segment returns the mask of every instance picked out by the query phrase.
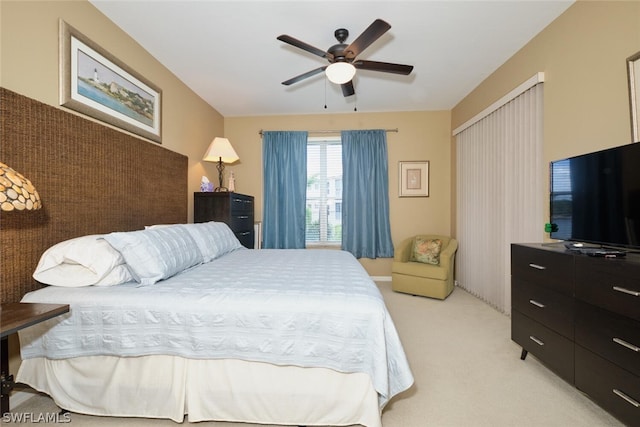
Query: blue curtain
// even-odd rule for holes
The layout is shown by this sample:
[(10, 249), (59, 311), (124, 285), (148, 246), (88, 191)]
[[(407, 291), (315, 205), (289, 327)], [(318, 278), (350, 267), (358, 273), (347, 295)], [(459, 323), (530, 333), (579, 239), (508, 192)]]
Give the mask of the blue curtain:
[(386, 134), (385, 130), (366, 130), (362, 131), (342, 131), (343, 181), (342, 244), (342, 249), (350, 252), (358, 258), (394, 257), (394, 250), (390, 232), (389, 213), (387, 147)]
[(287, 132), (283, 131), (264, 131), (263, 137), (264, 204), (263, 221), (263, 248), (288, 249), (305, 248), (305, 224), (307, 169), (306, 165), (308, 132), (304, 131)]

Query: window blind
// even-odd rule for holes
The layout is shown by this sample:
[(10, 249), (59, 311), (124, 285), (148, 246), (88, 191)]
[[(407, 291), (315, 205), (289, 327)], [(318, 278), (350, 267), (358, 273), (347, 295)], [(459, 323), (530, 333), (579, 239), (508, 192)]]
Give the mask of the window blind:
[(504, 313), (511, 314), (510, 243), (541, 242), (543, 234), (543, 183), (546, 175), (542, 163), (542, 130), (543, 84), (538, 84), (460, 132), (456, 136), (457, 160), (457, 238), (459, 242), (456, 264), (456, 278), (459, 285)]

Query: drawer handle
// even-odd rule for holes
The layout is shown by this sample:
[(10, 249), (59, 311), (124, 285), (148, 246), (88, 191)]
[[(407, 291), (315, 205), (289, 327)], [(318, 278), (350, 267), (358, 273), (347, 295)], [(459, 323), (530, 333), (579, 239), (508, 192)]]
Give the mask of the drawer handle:
[(531, 263), (530, 262), (529, 267), (539, 270), (546, 270), (546, 268), (547, 267), (536, 264)]
[(243, 202), (243, 200), (239, 198), (234, 198), (233, 201), (236, 202)]
[(529, 299), (530, 304), (534, 305), (535, 306), (540, 308), (544, 308), (546, 307), (545, 305), (541, 303), (531, 299), (530, 301)]
[(249, 234), (252, 232), (247, 231), (245, 232), (238, 233), (241, 235), (244, 236)]
[(630, 397), (623, 392), (617, 389), (612, 389), (613, 393), (615, 394), (632, 405), (637, 408), (640, 408), (640, 403), (638, 402), (634, 399)]
[(614, 336), (613, 341), (614, 342), (631, 350), (635, 352), (640, 352), (640, 347), (636, 346), (621, 339)]
[(544, 346), (544, 342), (541, 340), (533, 336), (528, 337), (537, 344), (541, 346)]
[(237, 216), (238, 219), (247, 219), (250, 217), (248, 216)]
[(631, 290), (621, 287), (617, 286), (613, 286), (613, 290), (620, 292), (637, 297), (639, 297), (640, 296), (640, 292)]

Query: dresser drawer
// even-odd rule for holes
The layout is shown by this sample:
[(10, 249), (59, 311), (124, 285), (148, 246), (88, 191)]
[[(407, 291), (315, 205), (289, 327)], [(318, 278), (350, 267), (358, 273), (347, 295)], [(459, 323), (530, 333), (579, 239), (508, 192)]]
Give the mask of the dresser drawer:
[(512, 340), (517, 343), (565, 380), (573, 384), (574, 380), (574, 345), (572, 341), (524, 315), (516, 310), (512, 311)]
[(253, 198), (248, 196), (234, 194), (230, 199), (230, 211), (232, 215), (237, 215), (247, 213), (254, 213)]
[(597, 403), (629, 426), (640, 426), (640, 378), (585, 349), (576, 344), (575, 353), (576, 358), (575, 365), (575, 379), (576, 387), (586, 393)]
[(576, 298), (624, 316), (640, 321), (640, 265), (629, 263), (624, 260), (608, 259), (593, 259), (593, 257), (576, 257)]
[(574, 333), (573, 319), (574, 311), (574, 302), (573, 298), (549, 289), (532, 284), (519, 278), (512, 277), (512, 307), (532, 319), (542, 324), (568, 338), (573, 341)]
[(254, 219), (252, 213), (243, 213), (245, 214), (239, 213), (241, 214), (235, 214), (230, 217), (230, 223), (229, 225), (232, 230), (237, 231), (252, 231), (254, 226)]
[(640, 322), (616, 315), (605, 310), (577, 301), (576, 308), (575, 342), (636, 375), (640, 376)]
[(573, 296), (574, 289), (573, 272), (574, 267), (573, 256), (559, 251), (554, 251), (546, 250), (520, 245), (511, 245), (512, 254), (511, 269), (512, 276), (559, 292), (569, 296)]
[(255, 247), (254, 234), (253, 228), (250, 230), (239, 231), (234, 233), (242, 245), (250, 249)]

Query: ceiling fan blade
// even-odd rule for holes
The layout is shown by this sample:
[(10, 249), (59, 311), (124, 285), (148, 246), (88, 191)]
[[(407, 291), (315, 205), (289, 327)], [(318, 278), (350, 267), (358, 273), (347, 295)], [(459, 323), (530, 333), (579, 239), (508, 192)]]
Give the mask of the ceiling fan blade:
[(323, 58), (328, 58), (330, 54), (327, 53), (327, 52), (313, 46), (287, 35), (281, 35), (276, 38), (281, 41), (296, 47)]
[(282, 83), (282, 84), (287, 86), (300, 81), (307, 78), (322, 72), (327, 68), (327, 66), (323, 66), (307, 72), (299, 75), (283, 82)]
[(353, 65), (358, 69), (399, 74), (405, 75), (409, 75), (413, 69), (413, 66), (409, 65), (398, 64), (382, 62), (374, 61), (361, 60), (353, 61)]
[(360, 36), (345, 49), (346, 58), (351, 59), (356, 57), (392, 27), (386, 22), (380, 19), (376, 19)]
[(353, 87), (353, 82), (352, 80), (348, 82), (341, 85), (342, 92), (344, 97), (346, 97), (351, 96), (355, 94), (354, 85)]

